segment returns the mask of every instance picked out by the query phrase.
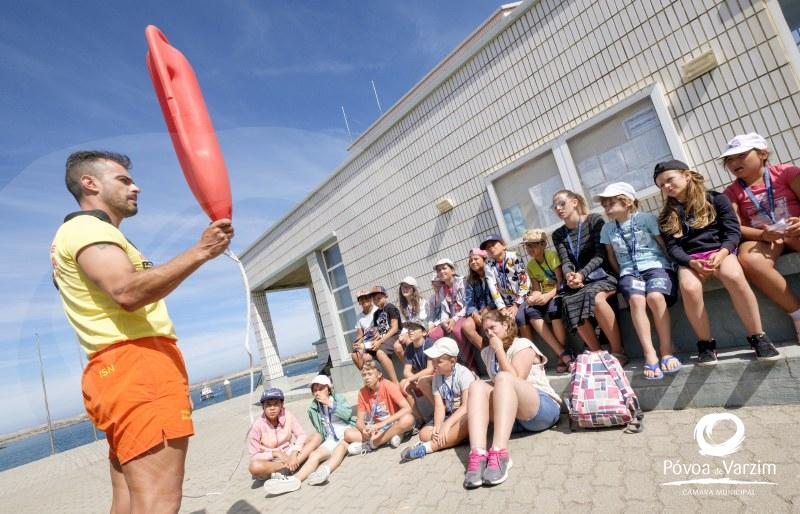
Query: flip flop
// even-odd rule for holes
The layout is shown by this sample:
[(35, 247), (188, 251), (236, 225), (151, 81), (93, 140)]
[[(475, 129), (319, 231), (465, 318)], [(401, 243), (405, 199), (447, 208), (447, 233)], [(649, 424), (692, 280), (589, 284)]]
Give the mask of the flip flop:
[[(574, 356), (571, 351), (566, 350), (559, 355), (559, 361), (556, 367), (556, 373), (566, 373), (570, 371), (570, 366), (574, 361)], [(568, 361), (564, 362), (564, 357), (568, 357)]]
[(644, 375), (644, 369), (643, 372), (643, 378), (646, 380), (660, 380), (664, 378), (664, 372), (659, 368), (659, 363), (655, 363), (651, 364), (645, 363), (643, 368), (650, 370), (655, 374), (657, 372), (662, 372), (658, 375), (651, 377)]
[[(661, 371), (665, 374), (674, 374), (678, 372), (682, 368), (682, 364), (675, 356), (670, 356), (665, 358), (661, 359), (660, 364)], [(669, 363), (674, 360), (679, 364), (674, 369), (670, 370), (668, 368)]]

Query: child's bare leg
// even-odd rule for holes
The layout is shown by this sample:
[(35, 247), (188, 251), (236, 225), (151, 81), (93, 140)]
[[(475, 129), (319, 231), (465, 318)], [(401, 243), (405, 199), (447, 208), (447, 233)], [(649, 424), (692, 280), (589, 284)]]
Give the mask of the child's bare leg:
[(590, 351), (596, 351), (601, 349), (601, 346), (596, 334), (594, 328), (590, 322), (587, 320), (577, 327), (577, 332)]
[(687, 267), (680, 267), (678, 272), (679, 278), (679, 285), (686, 315), (698, 339), (702, 341), (707, 341), (712, 339), (709, 319), (704, 305), (703, 288), (703, 283), (699, 277)]
[(303, 464), (314, 451), (319, 448), (323, 441), (322, 436), (317, 432), (315, 432), (307, 438), (301, 450), (298, 454), (297, 460), (299, 464)]
[(393, 436), (402, 434), (411, 429), (414, 423), (414, 417), (410, 414), (406, 414), (396, 421), (390, 428), (373, 439), (373, 444), (376, 448), (388, 443)]
[(544, 319), (532, 319), (528, 322), (533, 328), (556, 354), (558, 357), (564, 350), (564, 346), (557, 338), (550, 329)]
[(446, 442), (440, 447), (435, 441), (431, 445), (433, 451), (437, 451), (457, 446), (467, 439), (469, 435), (468, 416), (464, 416), (455, 424), (451, 426), (447, 433)]
[(348, 443), (346, 441), (342, 441), (335, 447), (329, 458), (325, 463), (328, 467), (331, 472), (338, 468), (341, 463), (347, 454), (348, 447)]
[(355, 351), (351, 353), (351, 358), (354, 364), (359, 370), (362, 368), (363, 364), (362, 354), (357, 351)]
[(384, 375), (386, 375), (389, 380), (395, 383), (399, 383), (397, 375), (394, 368), (394, 365), (390, 356), (385, 353), (384, 351), (379, 349), (376, 353), (377, 358), (381, 365), (383, 369)]
[(800, 301), (788, 285), (786, 279), (775, 267), (775, 262), (782, 252), (785, 245), (761, 241), (745, 241), (740, 246), (738, 258), (742, 268), (749, 281), (757, 287), (771, 300), (779, 306), (786, 312), (790, 313), (800, 309)]
[(595, 297), (595, 317), (609, 342), (613, 353), (624, 353), (618, 323), (612, 307), (607, 300), (616, 293), (612, 291), (604, 291), (599, 293)]
[(470, 342), (474, 346), (479, 350), (482, 348), (482, 343), (483, 339), (477, 329), (475, 322), (472, 317), (467, 317), (464, 322), (462, 326), (462, 333)]
[(271, 474), (286, 468), (285, 463), (278, 461), (254, 460), (250, 462), (249, 471), (253, 476), (265, 479), (269, 479)]
[(736, 256), (728, 255), (715, 273), (728, 291), (735, 309), (745, 327), (748, 336), (759, 334), (763, 332), (759, 309), (756, 298), (746, 279)]
[(493, 387), (481, 380), (476, 380), (470, 385), (468, 397), (468, 430), (470, 445), (471, 449), (481, 448), (486, 450), (486, 444), (488, 425), (491, 419), (492, 413), (492, 397)]
[(502, 371), (495, 376), (495, 400), (493, 404), (494, 415), (493, 446), (502, 449), (506, 450), (515, 419), (530, 419), (539, 411), (539, 394), (537, 389), (532, 387), (526, 382), (506, 371)]
[(308, 456), (301, 468), (295, 472), (294, 476), (298, 478), (300, 481), (304, 481), (308, 476), (318, 468), (319, 464), (329, 458), (331, 454), (331, 452), (325, 448), (319, 447), (312, 451)]
[[(646, 298), (647, 304), (652, 314), (655, 327), (659, 340), (659, 345), (662, 359), (672, 356), (673, 351), (671, 337), (671, 322), (666, 299), (662, 293), (653, 292), (648, 294)], [(667, 371), (671, 370), (678, 366), (677, 362), (671, 361)]]
[[(641, 345), (646, 363), (651, 365), (659, 362), (657, 354), (652, 342), (651, 327), (647, 313), (647, 300), (645, 296), (636, 294), (632, 294), (628, 300), (632, 322)], [(645, 367), (643, 372), (646, 377), (651, 378), (661, 374)]]

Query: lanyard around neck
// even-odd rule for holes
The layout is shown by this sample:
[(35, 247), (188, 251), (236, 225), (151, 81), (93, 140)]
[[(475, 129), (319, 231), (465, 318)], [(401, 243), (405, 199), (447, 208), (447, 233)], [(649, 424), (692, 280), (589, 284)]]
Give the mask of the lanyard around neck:
[(631, 216), (630, 223), (630, 232), (631, 238), (629, 241), (622, 229), (619, 221), (615, 221), (616, 225), (616, 231), (617, 233), (623, 241), (625, 245), (632, 263), (632, 265), (635, 275), (639, 275), (636, 259), (636, 236), (635, 232), (637, 227), (635, 223), (634, 216)]
[(771, 182), (771, 177), (768, 170), (768, 168), (765, 164), (763, 174), (763, 179), (767, 195), (768, 205), (768, 209), (758, 200), (747, 183), (742, 179), (737, 179), (737, 181), (756, 208), (760, 213), (768, 217), (772, 223), (776, 223), (775, 214), (775, 206), (774, 193)]
[(582, 229), (583, 222), (579, 219), (577, 230), (577, 234), (574, 247), (568, 230), (566, 235), (566, 239), (571, 253), (576, 262), (578, 262), (580, 250)]

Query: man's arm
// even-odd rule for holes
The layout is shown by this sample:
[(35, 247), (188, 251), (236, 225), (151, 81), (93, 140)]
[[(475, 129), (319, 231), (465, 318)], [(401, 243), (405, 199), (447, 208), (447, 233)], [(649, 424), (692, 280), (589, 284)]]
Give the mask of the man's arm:
[(223, 219), (215, 222), (205, 229), (198, 243), (194, 246), (162, 266), (137, 272), (126, 254), (118, 245), (102, 243), (87, 246), (78, 253), (77, 261), (82, 270), (95, 284), (124, 309), (130, 312), (162, 299), (170, 293), (184, 280), (204, 263), (220, 255), (228, 246), (233, 236), (233, 228), (229, 219)]

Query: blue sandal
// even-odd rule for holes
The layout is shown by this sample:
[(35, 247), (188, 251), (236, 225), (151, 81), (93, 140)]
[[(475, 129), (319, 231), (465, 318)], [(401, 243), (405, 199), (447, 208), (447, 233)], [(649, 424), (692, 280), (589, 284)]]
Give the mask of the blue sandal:
[[(643, 376), (645, 380), (660, 380), (664, 378), (664, 372), (659, 368), (659, 363), (655, 363), (651, 364), (645, 363), (644, 368), (649, 370), (654, 373), (654, 377), (649, 377), (645, 375), (643, 369)], [(660, 374), (655, 374), (656, 372), (660, 372)]]
[[(660, 367), (663, 374), (674, 374), (678, 372), (682, 368), (682, 364), (675, 356), (670, 356), (665, 358), (661, 359), (660, 363)], [(677, 367), (673, 369), (669, 370), (668, 365), (673, 361), (678, 363)]]

